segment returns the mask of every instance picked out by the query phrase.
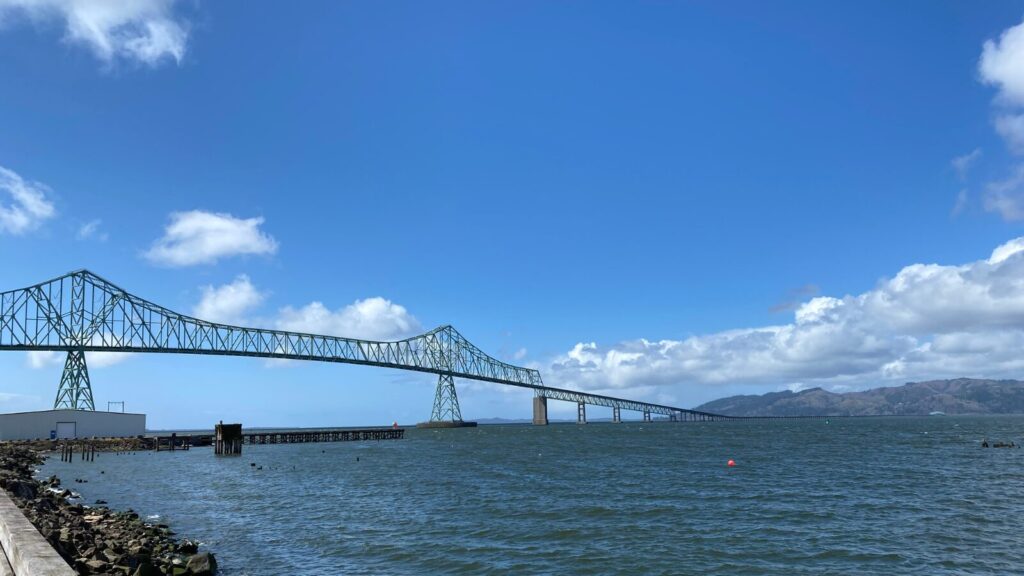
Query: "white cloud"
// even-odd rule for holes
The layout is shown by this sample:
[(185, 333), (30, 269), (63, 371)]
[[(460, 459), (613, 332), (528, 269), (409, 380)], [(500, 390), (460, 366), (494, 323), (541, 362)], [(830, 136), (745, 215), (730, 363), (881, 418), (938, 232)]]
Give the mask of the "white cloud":
[(118, 364), (126, 360), (135, 353), (119, 352), (86, 352), (86, 360), (88, 368), (103, 368)]
[(34, 369), (38, 369), (51, 366), (62, 365), (64, 361), (65, 354), (52, 351), (29, 351), (27, 354), (27, 362), (28, 366)]
[[(27, 356), (27, 365), (34, 369), (39, 369), (57, 366), (63, 366), (67, 353), (55, 351), (28, 351)], [(86, 363), (89, 368), (102, 368), (114, 365), (124, 361), (134, 353), (120, 352), (86, 352)], [(94, 338), (94, 342), (98, 345), (102, 342), (100, 338)]]
[(12, 15), (23, 15), (37, 25), (56, 21), (64, 26), (64, 40), (70, 44), (80, 44), (90, 49), (96, 58), (108, 65), (119, 59), (137, 62), (154, 66), (166, 60), (181, 62), (185, 54), (189, 28), (188, 21), (174, 15), (176, 0), (0, 0), (0, 24), (10, 21)]
[(998, 87), (997, 103), (1006, 106), (1024, 106), (1024, 23), (1005, 29), (998, 40), (989, 40), (984, 43), (982, 55), (979, 62), (979, 73), (983, 82)]
[(986, 210), (999, 213), (1005, 220), (1012, 221), (1024, 220), (1024, 166), (1018, 166), (1014, 174), (1004, 180), (988, 183), (984, 199), (984, 205)]
[(982, 153), (980, 148), (975, 148), (971, 153), (956, 157), (951, 161), (951, 165), (956, 172), (958, 177), (961, 181), (965, 180), (970, 169), (977, 161), (981, 157)]
[(207, 285), (201, 288), (202, 295), (200, 300), (193, 310), (193, 315), (198, 318), (212, 322), (240, 325), (246, 323), (246, 314), (261, 304), (265, 298), (265, 294), (257, 290), (246, 275), (239, 275), (233, 282), (217, 287)]
[(839, 298), (823, 296), (807, 300), (795, 311), (792, 322), (783, 325), (740, 329), (674, 340), (635, 340), (604, 347), (592, 342), (578, 344), (552, 361), (549, 381), (555, 385), (597, 389), (698, 384), (756, 384), (777, 386), (795, 382), (805, 385), (855, 388), (913, 379), (967, 375), (991, 376), (1022, 375), (1024, 359), (1018, 352), (1024, 344), (1024, 236), (997, 247), (989, 258), (962, 265), (913, 264), (863, 294)]
[(13, 171), (0, 166), (0, 233), (21, 234), (38, 228), (42, 222), (55, 216), (56, 211), (52, 202), (48, 197), (50, 189), (41, 183), (26, 181)]
[(513, 360), (518, 361), (522, 360), (526, 357), (528, 352), (526, 348), (519, 348), (513, 355)]
[(77, 239), (82, 240), (95, 239), (101, 242), (105, 242), (108, 238), (108, 234), (100, 230), (102, 222), (100, 219), (95, 219), (81, 225), (78, 230), (77, 235)]
[(1024, 115), (1018, 114), (1001, 114), (995, 117), (994, 123), (996, 130), (1004, 140), (1011, 151), (1018, 154), (1024, 153)]
[(177, 267), (211, 263), (223, 258), (240, 255), (266, 255), (275, 253), (278, 245), (274, 238), (260, 230), (264, 218), (239, 219), (229, 214), (194, 211), (172, 213), (163, 237), (159, 238), (145, 254), (146, 258), (157, 264)]
[(277, 326), (281, 330), (373, 340), (392, 340), (407, 337), (422, 331), (421, 323), (402, 306), (380, 297), (372, 297), (355, 302), (335, 311), (330, 310), (320, 302), (313, 302), (299, 309), (285, 307), (279, 311)]

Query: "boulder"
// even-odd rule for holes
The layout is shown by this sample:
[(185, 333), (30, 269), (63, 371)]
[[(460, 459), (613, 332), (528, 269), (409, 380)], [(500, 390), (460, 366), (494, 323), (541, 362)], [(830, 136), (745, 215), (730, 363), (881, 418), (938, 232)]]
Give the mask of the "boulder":
[(188, 554), (194, 554), (198, 551), (198, 546), (196, 542), (187, 539), (183, 539), (176, 547), (176, 551), (179, 553)]
[(161, 571), (152, 564), (148, 562), (141, 562), (138, 566), (132, 576), (162, 576)]
[(27, 481), (16, 479), (10, 479), (5, 482), (5, 487), (8, 492), (17, 497), (24, 500), (30, 500), (36, 497), (37, 491), (35, 484)]
[(217, 565), (214, 555), (208, 552), (202, 552), (190, 556), (186, 565), (190, 573), (196, 576), (211, 576), (216, 573)]
[(106, 572), (108, 568), (109, 564), (103, 560), (92, 559), (88, 560), (84, 563), (90, 574), (100, 574)]

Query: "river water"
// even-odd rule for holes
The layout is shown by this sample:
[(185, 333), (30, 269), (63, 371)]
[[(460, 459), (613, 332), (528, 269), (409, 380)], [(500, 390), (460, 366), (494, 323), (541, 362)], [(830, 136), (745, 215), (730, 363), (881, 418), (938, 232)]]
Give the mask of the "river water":
[(56, 474), (88, 502), (105, 499), (113, 509), (132, 509), (202, 543), (216, 554), (223, 575), (347, 574), (869, 574), (1024, 574), (1024, 449), (981, 449), (981, 439), (1024, 441), (1024, 417), (923, 417), (696, 423), (651, 423), (482, 426), (476, 429), (408, 430), (405, 441), (245, 446), (242, 457), (215, 457), (208, 447), (173, 453), (100, 454), (94, 463), (48, 461), (40, 474)]

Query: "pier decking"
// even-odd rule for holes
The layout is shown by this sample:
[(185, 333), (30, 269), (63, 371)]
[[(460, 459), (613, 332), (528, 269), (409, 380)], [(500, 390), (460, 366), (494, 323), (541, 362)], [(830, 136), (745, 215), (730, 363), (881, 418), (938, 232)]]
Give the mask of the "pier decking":
[[(325, 442), (340, 442), (386, 440), (399, 440), (404, 438), (405, 428), (384, 428), (334, 429), (312, 430), (275, 430), (256, 432), (242, 432), (242, 444), (256, 445)], [(175, 434), (148, 437), (147, 441), (149, 448), (160, 451), (173, 450), (187, 450), (191, 447), (211, 446), (215, 439), (213, 434), (193, 434), (189, 435)]]

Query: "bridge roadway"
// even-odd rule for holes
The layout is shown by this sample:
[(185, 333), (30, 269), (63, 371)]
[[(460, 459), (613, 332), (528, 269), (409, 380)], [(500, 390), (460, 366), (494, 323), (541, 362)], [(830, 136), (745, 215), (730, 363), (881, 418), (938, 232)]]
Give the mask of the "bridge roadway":
[(655, 413), (680, 421), (715, 421), (731, 417), (687, 409), (546, 386), (537, 370), (505, 363), (489, 356), (448, 325), (403, 340), (386, 342), (219, 324), (180, 314), (134, 295), (88, 270), (79, 270), (29, 287), (0, 293), (0, 350), (55, 351), (68, 353), (53, 408), (94, 410), (94, 405), (85, 352), (109, 352), (210, 354), (358, 364), (437, 374), (438, 379), (431, 422), (462, 422), (454, 378), (463, 378), (534, 389), (534, 423), (547, 424), (547, 399), (577, 403), (579, 423), (586, 423), (586, 405), (612, 407), (614, 421), (621, 421), (621, 410), (640, 411), (648, 422)]

